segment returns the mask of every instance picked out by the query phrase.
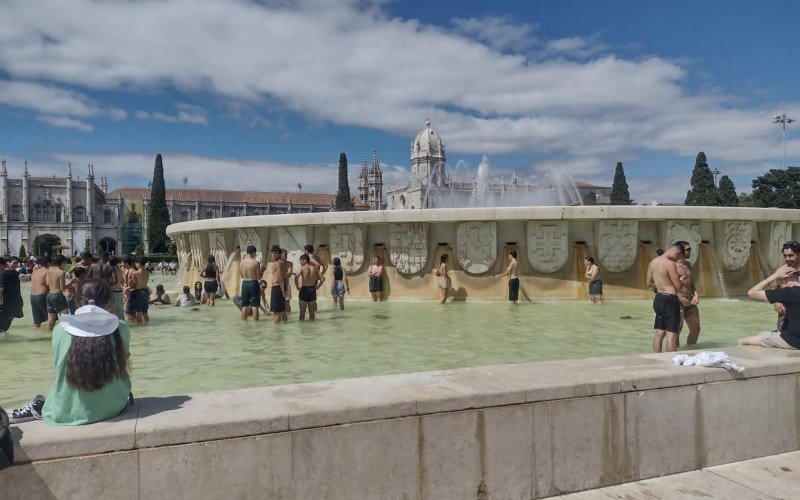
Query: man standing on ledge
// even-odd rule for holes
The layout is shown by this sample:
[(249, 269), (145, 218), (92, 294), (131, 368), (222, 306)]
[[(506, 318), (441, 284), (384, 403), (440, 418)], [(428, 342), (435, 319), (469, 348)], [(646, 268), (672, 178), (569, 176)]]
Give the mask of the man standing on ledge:
[(676, 262), (683, 257), (683, 246), (674, 243), (664, 254), (652, 260), (648, 266), (647, 277), (647, 286), (656, 293), (653, 302), (653, 308), (655, 313), (653, 347), (654, 352), (662, 352), (663, 339), (666, 335), (666, 348), (668, 352), (676, 352), (679, 345), (678, 333), (681, 319), (680, 310), (680, 304), (677, 293), (682, 283), (678, 274)]
[(252, 310), (254, 321), (259, 321), (260, 289), (258, 282), (265, 270), (255, 258), (256, 249), (253, 245), (246, 247), (246, 254), (242, 259), (239, 265), (242, 279), (241, 288), (241, 319), (246, 321)]
[[(800, 349), (800, 284), (789, 280), (797, 276), (799, 271), (788, 265), (784, 265), (774, 273), (751, 288), (748, 292), (748, 297), (757, 300), (766, 301), (773, 304), (780, 303), (784, 305), (785, 317), (780, 331), (766, 331), (753, 336), (742, 338), (737, 341), (737, 345), (743, 346), (752, 345), (771, 348), (790, 349)], [(775, 280), (787, 280), (783, 287), (770, 290), (765, 289)]]

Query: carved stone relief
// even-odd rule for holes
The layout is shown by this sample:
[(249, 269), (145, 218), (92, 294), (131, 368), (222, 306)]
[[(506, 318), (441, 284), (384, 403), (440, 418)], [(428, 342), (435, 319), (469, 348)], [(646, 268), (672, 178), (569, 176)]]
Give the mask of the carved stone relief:
[(309, 239), (309, 235), (306, 231), (306, 227), (291, 227), (281, 227), (277, 228), (278, 239), (280, 247), (287, 250), (287, 260), (294, 264), (295, 270), (299, 269), (299, 258), (304, 252), (303, 248), (307, 243)]
[(195, 269), (202, 269), (205, 258), (205, 253), (202, 244), (201, 238), (202, 234), (201, 233), (193, 232), (194, 233), (189, 233), (190, 247), (192, 262)]
[(692, 250), (689, 258), (690, 264), (694, 265), (700, 253), (700, 245), (702, 238), (700, 232), (700, 224), (693, 221), (687, 221), (679, 222), (671, 220), (667, 222), (667, 230), (666, 241), (667, 245), (671, 245), (678, 241), (685, 241), (690, 243)]
[(457, 256), (462, 267), (468, 274), (483, 274), (490, 270), (494, 265), (496, 258), (497, 250), (496, 221), (488, 222), (462, 222), (457, 224)]
[(771, 271), (784, 264), (784, 260), (781, 254), (783, 244), (792, 240), (792, 224), (789, 222), (773, 222), (771, 225), (767, 251), (767, 258)]
[(527, 226), (527, 237), (528, 259), (532, 266), (538, 271), (544, 273), (553, 273), (561, 269), (566, 263), (568, 256), (568, 235), (569, 225), (568, 221), (528, 221)]
[(364, 233), (362, 227), (357, 225), (339, 225), (329, 227), (329, 236), (331, 257), (339, 257), (346, 272), (351, 273), (358, 271), (362, 266), (365, 260), (364, 243)]
[(241, 250), (242, 255), (245, 255), (247, 247), (253, 245), (256, 249), (256, 259), (263, 261), (263, 251), (261, 239), (256, 228), (239, 228), (236, 233), (236, 241)]
[(598, 257), (603, 268), (609, 272), (618, 273), (626, 271), (634, 264), (638, 247), (637, 239), (638, 233), (638, 220), (605, 220), (598, 222), (597, 230), (598, 240)]
[(733, 271), (737, 270), (744, 266), (747, 262), (749, 257), (751, 244), (751, 223), (744, 221), (726, 221), (724, 227), (724, 232), (722, 244), (722, 262), (727, 269)]
[(225, 270), (227, 266), (227, 262), (229, 251), (226, 247), (225, 233), (222, 231), (213, 231), (209, 231), (209, 254), (214, 256), (219, 269)]
[(190, 247), (188, 243), (188, 236), (185, 234), (179, 234), (175, 237), (177, 248), (179, 270), (186, 271), (191, 261)]
[(390, 259), (398, 273), (409, 275), (421, 271), (426, 265), (428, 249), (428, 225), (424, 223), (399, 223), (390, 225), (389, 248)]

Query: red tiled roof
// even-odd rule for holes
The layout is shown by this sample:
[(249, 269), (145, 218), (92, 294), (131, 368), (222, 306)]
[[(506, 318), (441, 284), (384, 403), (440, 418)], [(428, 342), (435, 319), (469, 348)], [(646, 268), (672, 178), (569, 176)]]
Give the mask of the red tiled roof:
[[(282, 204), (303, 205), (334, 206), (336, 195), (332, 194), (275, 192), (240, 191), (233, 191), (202, 189), (166, 189), (166, 201), (183, 202), (222, 203)], [(137, 199), (148, 200), (150, 195), (150, 188), (121, 187), (111, 192), (105, 198), (110, 199)], [(364, 205), (359, 199), (353, 199), (356, 206)]]

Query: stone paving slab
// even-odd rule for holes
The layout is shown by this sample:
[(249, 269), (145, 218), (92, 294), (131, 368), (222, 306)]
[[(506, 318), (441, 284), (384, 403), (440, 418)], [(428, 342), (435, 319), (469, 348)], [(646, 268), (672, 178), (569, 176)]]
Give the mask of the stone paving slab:
[(568, 500), (598, 500), (619, 499), (632, 500), (645, 499), (650, 500), (667, 499), (718, 499), (757, 500), (792, 499), (800, 498), (800, 451), (711, 467), (700, 470), (576, 493), (562, 496), (557, 498)]

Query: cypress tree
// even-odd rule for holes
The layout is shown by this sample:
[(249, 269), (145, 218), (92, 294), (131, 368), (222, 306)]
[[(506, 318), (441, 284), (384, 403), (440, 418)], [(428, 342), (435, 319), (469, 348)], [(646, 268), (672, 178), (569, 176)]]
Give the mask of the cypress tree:
[(731, 179), (726, 174), (720, 178), (718, 189), (719, 199), (719, 204), (722, 206), (739, 206), (739, 200), (735, 190), (735, 186)]
[(339, 158), (338, 181), (338, 187), (335, 208), (336, 211), (347, 211), (352, 209), (348, 177), (348, 166), (346, 154), (342, 151)]
[(691, 188), (687, 193), (685, 201), (685, 205), (700, 206), (718, 206), (719, 202), (717, 189), (714, 183), (714, 177), (707, 163), (705, 152), (699, 152), (697, 156), (691, 179)]
[(613, 205), (631, 205), (632, 201), (630, 198), (629, 189), (624, 172), (623, 166), (621, 162), (618, 162), (616, 166), (615, 173), (610, 196), (610, 203)]
[(168, 209), (166, 203), (166, 191), (161, 153), (156, 155), (155, 164), (152, 182), (149, 202), (148, 225), (147, 233), (150, 253), (166, 253), (168, 241), (166, 229), (170, 222), (170, 218)]

